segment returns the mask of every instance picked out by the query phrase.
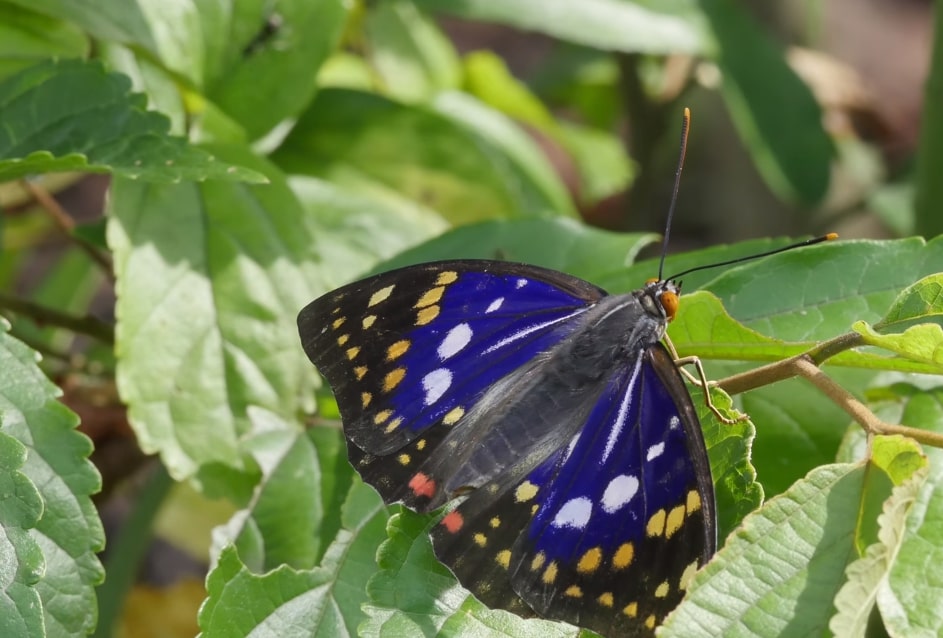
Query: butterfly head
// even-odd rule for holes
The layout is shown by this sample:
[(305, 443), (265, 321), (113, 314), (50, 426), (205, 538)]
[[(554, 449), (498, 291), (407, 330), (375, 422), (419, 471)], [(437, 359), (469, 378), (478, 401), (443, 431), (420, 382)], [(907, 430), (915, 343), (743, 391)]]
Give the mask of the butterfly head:
[(642, 294), (640, 299), (643, 305), (649, 313), (663, 316), (666, 322), (670, 322), (675, 318), (679, 305), (681, 289), (681, 283), (673, 280), (661, 280), (653, 278), (647, 281), (645, 287), (641, 290)]

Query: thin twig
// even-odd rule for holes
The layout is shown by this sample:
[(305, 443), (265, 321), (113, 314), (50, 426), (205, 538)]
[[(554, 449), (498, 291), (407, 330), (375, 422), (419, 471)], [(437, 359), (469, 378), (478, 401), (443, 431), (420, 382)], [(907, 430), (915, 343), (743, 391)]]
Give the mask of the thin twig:
[(109, 277), (113, 276), (113, 268), (110, 257), (93, 244), (73, 233), (75, 222), (51, 195), (44, 189), (29, 180), (21, 179), (20, 183), (24, 189), (28, 191), (34, 199), (50, 216), (58, 228), (70, 239), (76, 242), (81, 249), (95, 262), (99, 264)]
[(864, 343), (859, 333), (847, 333), (822, 343), (804, 353), (723, 379), (713, 384), (731, 395), (738, 394), (769, 384), (797, 376), (807, 379), (844, 410), (870, 434), (891, 435), (895, 434), (909, 437), (921, 443), (943, 449), (943, 434), (921, 429), (886, 422), (880, 419), (859, 400), (824, 373), (819, 366), (829, 358)]
[(5, 308), (17, 314), (28, 317), (41, 326), (49, 325), (68, 329), (74, 332), (90, 336), (108, 344), (114, 344), (114, 329), (111, 325), (96, 318), (87, 315), (83, 317), (67, 314), (54, 309), (8, 295), (0, 292), (0, 308)]

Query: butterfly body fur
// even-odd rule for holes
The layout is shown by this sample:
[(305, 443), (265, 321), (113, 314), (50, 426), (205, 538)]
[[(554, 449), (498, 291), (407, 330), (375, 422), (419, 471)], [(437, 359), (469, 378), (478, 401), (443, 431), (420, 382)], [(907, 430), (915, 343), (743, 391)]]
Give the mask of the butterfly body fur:
[(432, 529), (435, 554), (487, 605), (564, 620), (612, 636), (647, 635), (677, 605), (693, 572), (713, 555), (716, 539), (713, 488), (702, 436), (690, 397), (662, 339), (669, 319), (661, 295), (679, 293), (672, 282), (654, 282), (630, 294), (613, 296), (578, 278), (532, 266), (490, 261), (448, 261), (399, 269), (345, 286), (313, 302), (298, 315), (304, 349), (333, 388), (344, 423), (351, 463), (387, 502), (401, 501), (417, 511), (431, 511), (462, 496), (463, 500)]

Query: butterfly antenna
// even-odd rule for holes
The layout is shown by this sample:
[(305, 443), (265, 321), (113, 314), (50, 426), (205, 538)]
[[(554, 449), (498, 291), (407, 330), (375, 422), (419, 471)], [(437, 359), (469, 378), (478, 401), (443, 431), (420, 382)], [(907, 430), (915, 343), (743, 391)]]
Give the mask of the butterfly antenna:
[(708, 269), (740, 263), (788, 251), (794, 249), (837, 239), (838, 237), (837, 233), (829, 233), (824, 235), (795, 243), (769, 251), (728, 260), (716, 263), (699, 266), (688, 269), (675, 274), (667, 279), (674, 280), (682, 276), (695, 272)]
[(689, 108), (685, 107), (683, 111), (683, 116), (679, 157), (675, 177), (667, 218), (658, 272), (658, 280), (662, 280), (664, 264), (668, 249), (670, 232), (680, 186), (680, 179), (684, 162), (685, 156), (691, 117)]

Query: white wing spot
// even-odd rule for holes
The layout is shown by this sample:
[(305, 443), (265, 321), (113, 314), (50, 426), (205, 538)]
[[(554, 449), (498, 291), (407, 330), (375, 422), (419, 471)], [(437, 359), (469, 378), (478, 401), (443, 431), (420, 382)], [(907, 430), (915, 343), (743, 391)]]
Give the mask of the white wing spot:
[(452, 373), (447, 369), (443, 368), (439, 368), (425, 375), (422, 382), (426, 394), (424, 398), (425, 405), (431, 405), (441, 398), (450, 386), (452, 379)]
[(559, 509), (551, 524), (555, 527), (569, 527), (577, 529), (584, 529), (590, 518), (592, 511), (592, 501), (586, 497), (578, 497), (569, 500)]
[(526, 285), (529, 282), (525, 279), (522, 278), (517, 280), (515, 285), (518, 290)]
[(665, 442), (660, 442), (653, 445), (648, 448), (646, 456), (646, 461), (651, 461), (656, 458), (657, 458), (663, 454), (665, 446)]
[(437, 353), (440, 360), (444, 361), (459, 352), (470, 342), (473, 332), (467, 323), (461, 323), (452, 328), (447, 334), (437, 349)]
[(499, 309), (502, 305), (504, 301), (504, 297), (500, 297), (492, 301), (485, 311), (486, 314), (493, 312)]
[(669, 420), (669, 429), (673, 430), (678, 428), (680, 424), (680, 419), (676, 416), (672, 416)]
[(636, 494), (639, 487), (639, 480), (634, 476), (622, 474), (614, 478), (610, 481), (603, 494), (601, 502), (603, 510), (610, 514), (614, 513), (629, 503)]

